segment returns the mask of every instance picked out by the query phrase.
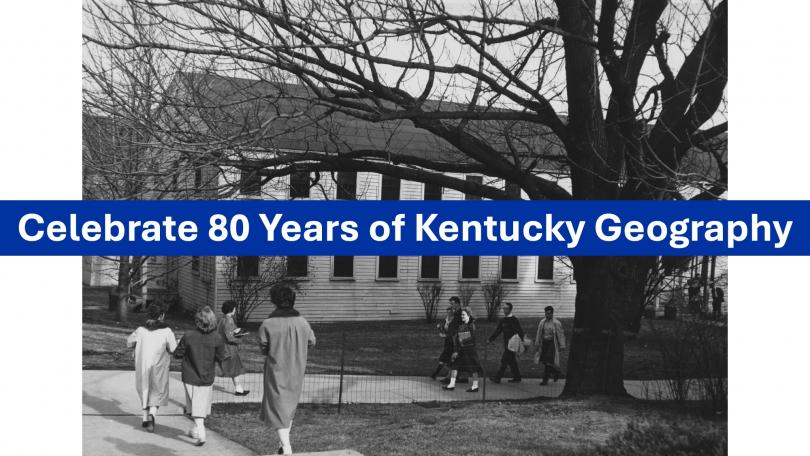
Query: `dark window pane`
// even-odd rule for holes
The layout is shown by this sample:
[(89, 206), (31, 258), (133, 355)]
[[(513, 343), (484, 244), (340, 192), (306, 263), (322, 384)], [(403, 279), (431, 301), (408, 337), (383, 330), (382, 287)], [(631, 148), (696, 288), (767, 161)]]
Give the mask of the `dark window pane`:
[(394, 278), (398, 277), (398, 256), (380, 256), (378, 259), (378, 278)]
[(192, 256), (191, 259), (191, 270), (194, 271), (199, 271), (200, 267), (200, 257), (198, 256)]
[(554, 256), (542, 256), (538, 257), (537, 278), (540, 279), (553, 279), (553, 268)]
[(194, 181), (194, 189), (198, 189), (202, 187), (203, 174), (202, 173), (202, 168), (198, 167), (199, 168), (195, 168)]
[(242, 170), (240, 178), (240, 192), (244, 195), (261, 195), (261, 176), (258, 175), (255, 170)]
[(241, 256), (237, 258), (237, 276), (241, 278), (257, 277), (259, 274), (259, 256)]
[(383, 175), (382, 178), (380, 200), (400, 200), (400, 180), (399, 178)]
[(479, 277), (479, 266), (480, 256), (462, 256), (462, 279), (475, 279)]
[(292, 277), (304, 277), (308, 276), (308, 256), (287, 256), (287, 266), (286, 275)]
[(309, 172), (301, 171), (290, 174), (290, 187), (289, 191), (290, 195), (290, 199), (299, 198), (310, 198), (310, 181)]
[(333, 277), (353, 277), (353, 256), (335, 256), (333, 260)]
[[(481, 184), (483, 183), (483, 177), (481, 176), (466, 176), (466, 181)], [(482, 198), (478, 195), (465, 194), (465, 200), (479, 200)]]
[(519, 185), (511, 182), (507, 182), (505, 188), (505, 192), (510, 195), (511, 199), (522, 199), (521, 190)]
[(349, 200), (356, 200), (356, 190), (357, 172), (338, 172), (337, 177), (337, 186), (336, 199)]
[(442, 198), (443, 187), (439, 185), (426, 183), (424, 186), (424, 193), (423, 200), (441, 200)]
[(421, 259), (420, 278), (427, 279), (438, 279), (440, 276), (440, 256), (423, 256)]
[(514, 280), (517, 279), (518, 267), (518, 256), (503, 256), (501, 260), (501, 279), (510, 279)]

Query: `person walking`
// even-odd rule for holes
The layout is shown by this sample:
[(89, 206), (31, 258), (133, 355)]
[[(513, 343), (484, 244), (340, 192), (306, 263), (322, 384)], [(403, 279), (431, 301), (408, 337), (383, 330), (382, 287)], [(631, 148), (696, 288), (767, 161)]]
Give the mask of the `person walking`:
[(444, 342), (443, 350), (439, 356), (438, 361), (438, 365), (430, 376), (433, 381), (445, 367), (449, 367), (452, 361), (451, 357), (454, 350), (452, 337), (449, 332), (450, 326), (454, 319), (454, 311), (452, 307), (448, 307), (444, 321), (437, 324), (437, 329)]
[(288, 286), (279, 284), (272, 287), (270, 291), (271, 300), (277, 308), (262, 322), (259, 332), (260, 346), (262, 351), (266, 356), (264, 368), (264, 390), (260, 419), (277, 432), (280, 443), (278, 454), (292, 455), (290, 432), (293, 419), (302, 391), (309, 347), (315, 345), (316, 338), (309, 324), (294, 308), (296, 294)]
[(565, 350), (566, 346), (565, 341), (565, 337), (561, 322), (554, 317), (554, 308), (548, 305), (545, 309), (545, 318), (540, 321), (536, 334), (535, 343), (537, 350), (535, 357), (535, 363), (539, 364), (541, 363), (545, 365), (543, 379), (540, 385), (547, 385), (549, 377), (553, 374), (555, 382), (559, 379), (561, 373), (560, 366), (560, 350)]
[(244, 334), (237, 326), (234, 320), (237, 305), (235, 301), (229, 300), (223, 303), (221, 309), (223, 317), (218, 324), (218, 332), (225, 344), (225, 350), (226, 358), (218, 364), (221, 376), (231, 378), (234, 386), (234, 395), (239, 396), (244, 396), (248, 395), (250, 391), (244, 389), (242, 383), (242, 376), (245, 372), (241, 359), (238, 348)]
[(127, 339), (127, 348), (134, 348), (135, 372), (135, 386), (139, 396), (143, 413), (142, 426), (149, 432), (155, 432), (155, 419), (159, 407), (168, 405), (169, 391), (169, 370), (171, 359), (171, 353), (175, 351), (177, 344), (173, 331), (164, 323), (165, 311), (164, 306), (154, 305), (149, 310), (149, 317), (144, 326), (137, 328)]
[(475, 324), (469, 311), (465, 309), (461, 311), (462, 322), (458, 327), (454, 336), (454, 352), (451, 357), (452, 361), (452, 369), (449, 383), (443, 387), (446, 390), (454, 390), (457, 376), (459, 371), (470, 372), (472, 379), (472, 385), (465, 391), (470, 392), (477, 392), (479, 389), (478, 383), (479, 375), (483, 375), (483, 370), (478, 359), (475, 342), (476, 338), (476, 333)]
[[(524, 334), (518, 319), (512, 315), (513, 306), (510, 302), (506, 302), (503, 306), (504, 317), (499, 322), (495, 330), (488, 340), (488, 344), (492, 342), (500, 335), (503, 334), (504, 346), (504, 351), (500, 362), (500, 366), (495, 376), (489, 379), (495, 383), (499, 383), (508, 365), (513, 378), (508, 381), (511, 383), (517, 383), (521, 382), (521, 376), (517, 360), (517, 353), (510, 349), (515, 343), (512, 339), (517, 336), (518, 340), (518, 344), (523, 344)], [(519, 345), (514, 347), (519, 350)]]
[(189, 413), (195, 424), (188, 432), (189, 436), (196, 439), (196, 446), (203, 446), (206, 440), (205, 419), (211, 412), (212, 388), (215, 378), (215, 367), (217, 362), (221, 362), (227, 358), (224, 341), (217, 331), (217, 318), (209, 306), (204, 306), (194, 315), (195, 328), (186, 332), (179, 344), (174, 356), (182, 359), (181, 372), (181, 378), (184, 385), (186, 402), (185, 412)]
[(724, 301), (724, 290), (720, 287), (714, 288), (712, 303), (713, 319), (719, 321), (722, 316), (722, 305)]

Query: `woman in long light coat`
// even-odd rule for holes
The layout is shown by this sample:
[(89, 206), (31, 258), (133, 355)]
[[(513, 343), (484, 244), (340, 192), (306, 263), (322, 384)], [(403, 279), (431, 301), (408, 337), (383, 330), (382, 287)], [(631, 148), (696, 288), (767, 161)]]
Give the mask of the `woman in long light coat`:
[(276, 285), (270, 290), (271, 300), (277, 307), (262, 324), (259, 330), (259, 336), (262, 353), (266, 355), (264, 370), (264, 391), (260, 419), (277, 432), (280, 443), (279, 454), (292, 454), (290, 439), (290, 429), (302, 390), (309, 346), (315, 345), (315, 336), (308, 322), (293, 308), (295, 301), (295, 293), (286, 285)]
[(177, 345), (174, 333), (163, 321), (165, 313), (161, 307), (153, 306), (150, 310), (150, 316), (145, 325), (136, 329), (127, 339), (127, 347), (134, 348), (135, 366), (135, 386), (140, 398), (143, 413), (142, 426), (150, 432), (154, 432), (155, 418), (159, 407), (168, 405), (169, 389), (169, 368), (171, 360), (171, 354), (176, 349)]
[(543, 379), (541, 385), (547, 385), (549, 377), (553, 374), (556, 382), (561, 374), (560, 363), (560, 350), (565, 350), (566, 346), (564, 331), (561, 322), (552, 315), (554, 310), (552, 306), (545, 307), (545, 318), (540, 321), (537, 331), (535, 341), (535, 347), (537, 347), (537, 352), (535, 356), (535, 364), (543, 363), (545, 367)]

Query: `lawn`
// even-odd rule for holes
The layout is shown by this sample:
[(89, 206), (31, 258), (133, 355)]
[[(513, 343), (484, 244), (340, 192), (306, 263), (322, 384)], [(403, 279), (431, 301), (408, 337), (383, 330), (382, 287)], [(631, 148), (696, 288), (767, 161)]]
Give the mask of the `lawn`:
[[(442, 339), (438, 337), (434, 327), (422, 321), (384, 321), (368, 322), (316, 323), (312, 325), (318, 339), (317, 346), (310, 351), (308, 373), (335, 373), (339, 371), (341, 347), (345, 347), (345, 370), (350, 373), (388, 375), (428, 375), (435, 365), (435, 361), (442, 348)], [(114, 321), (112, 311), (91, 308), (83, 310), (83, 369), (133, 369), (132, 352), (125, 347), (126, 337), (147, 318), (144, 314), (130, 314), (128, 323), (122, 324)], [(650, 379), (663, 378), (661, 357), (657, 347), (657, 334), (673, 338), (673, 321), (657, 320), (655, 326), (657, 333), (646, 323), (637, 338), (627, 341), (625, 351), (625, 379)], [(249, 325), (252, 334), (247, 336), (241, 350), (242, 357), (248, 370), (261, 371), (263, 360), (255, 340), (256, 325)], [(479, 355), (487, 372), (493, 372), (497, 367), (503, 343), (499, 340), (490, 345), (479, 349)], [(171, 316), (166, 319), (178, 337), (193, 325), (187, 317)], [(541, 369), (531, 362), (531, 356), (525, 356), (519, 361), (522, 374), (527, 377), (541, 377)], [(483, 321), (479, 325), (479, 341), (494, 330), (495, 324)], [(538, 322), (537, 318), (522, 319), (523, 327), (531, 331), (531, 338)], [(570, 339), (572, 320), (562, 319), (566, 334)], [(568, 356), (562, 355), (563, 371)], [(725, 328), (719, 327), (716, 331), (722, 331), (725, 338)], [(175, 360), (173, 368), (179, 367)]]
[[(668, 454), (722, 455), (727, 453), (727, 424), (725, 420), (699, 414), (691, 409), (673, 408), (672, 404), (595, 397), (586, 399), (549, 400), (509, 403), (466, 403), (407, 405), (362, 405), (344, 406), (339, 416), (334, 407), (300, 405), (294, 421), (291, 438), (295, 451), (321, 451), (352, 448), (367, 456), (382, 455), (402, 456), (463, 454), (468, 455), (587, 455)], [(258, 405), (221, 404), (205, 424), (225, 436), (250, 448), (260, 454), (274, 454), (277, 445), (275, 433), (260, 422)]]

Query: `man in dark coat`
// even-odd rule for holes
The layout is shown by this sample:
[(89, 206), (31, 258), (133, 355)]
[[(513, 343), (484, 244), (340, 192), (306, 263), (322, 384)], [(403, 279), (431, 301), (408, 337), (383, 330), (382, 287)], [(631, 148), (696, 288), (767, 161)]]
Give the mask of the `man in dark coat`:
[(495, 331), (489, 338), (490, 343), (494, 341), (500, 334), (503, 334), (504, 346), (504, 351), (501, 360), (500, 366), (495, 376), (489, 379), (495, 383), (499, 383), (508, 365), (513, 377), (508, 381), (511, 383), (517, 383), (521, 382), (521, 375), (519, 369), (515, 352), (510, 350), (508, 346), (510, 340), (513, 336), (517, 335), (522, 342), (524, 338), (524, 333), (518, 319), (512, 315), (513, 305), (507, 301), (503, 307), (504, 318), (500, 320)]

